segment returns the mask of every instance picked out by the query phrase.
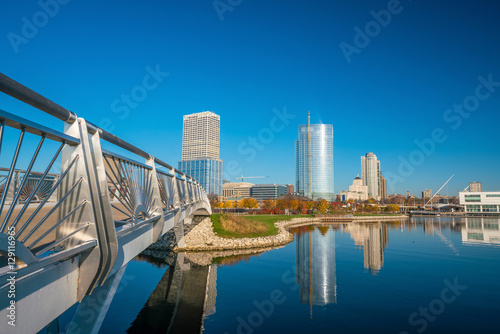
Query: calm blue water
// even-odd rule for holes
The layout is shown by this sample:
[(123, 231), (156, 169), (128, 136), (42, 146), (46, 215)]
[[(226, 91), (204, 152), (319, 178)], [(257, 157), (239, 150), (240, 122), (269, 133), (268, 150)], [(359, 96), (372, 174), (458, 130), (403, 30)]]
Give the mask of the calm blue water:
[[(209, 267), (196, 265), (181, 255), (168, 266), (160, 260), (142, 258), (129, 264), (124, 272), (117, 291), (104, 315), (96, 311), (104, 318), (99, 328), (102, 333), (146, 332), (197, 333), (204, 318), (204, 333), (468, 333), (500, 333), (498, 315), (500, 311), (500, 237), (499, 220), (475, 218), (459, 219), (439, 218), (421, 219), (402, 222), (372, 223), (301, 227), (291, 230), (295, 235), (295, 241), (284, 247), (254, 256), (217, 259), (218, 264)], [(68, 328), (78, 305), (57, 320), (60, 331)]]

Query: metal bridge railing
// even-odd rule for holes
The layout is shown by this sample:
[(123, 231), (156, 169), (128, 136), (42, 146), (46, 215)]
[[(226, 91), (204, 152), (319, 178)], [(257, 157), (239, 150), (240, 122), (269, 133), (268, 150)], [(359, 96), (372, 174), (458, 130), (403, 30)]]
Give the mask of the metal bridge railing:
[[(0, 73), (0, 90), (63, 121), (63, 132), (48, 128), (24, 118), (0, 110), (0, 251), (9, 252), (9, 234), (15, 237), (16, 260), (14, 264), (0, 252), (0, 277), (13, 269), (20, 275), (29, 274), (47, 265), (78, 255), (80, 261), (79, 300), (105, 281), (117, 260), (119, 249), (118, 238), (147, 224), (152, 224), (154, 231), (153, 243), (166, 231), (165, 217), (202, 204), (209, 212), (208, 197), (199, 183), (190, 177), (144, 151), (90, 123), (73, 113)], [(104, 141), (126, 150), (133, 155), (145, 158), (145, 163), (102, 149), (100, 144)], [(36, 141), (35, 149), (30, 152), (30, 145)], [(11, 158), (6, 156), (5, 151), (13, 151)], [(42, 170), (35, 171), (33, 166), (43, 166)]]

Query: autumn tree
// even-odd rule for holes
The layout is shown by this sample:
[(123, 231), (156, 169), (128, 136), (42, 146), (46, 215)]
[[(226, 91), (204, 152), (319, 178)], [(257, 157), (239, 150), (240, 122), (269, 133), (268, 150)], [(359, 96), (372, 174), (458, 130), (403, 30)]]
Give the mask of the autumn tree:
[(324, 199), (323, 199), (317, 203), (317, 208), (321, 213), (325, 213), (328, 209), (329, 207), (329, 203)]
[(242, 207), (251, 209), (252, 208), (256, 208), (258, 203), (256, 199), (252, 198), (245, 198), (241, 200), (241, 203)]
[(385, 211), (388, 212), (399, 212), (400, 210), (399, 206), (395, 204), (389, 204), (385, 207)]
[(271, 210), (276, 206), (276, 202), (275, 201), (271, 199), (268, 199), (263, 202), (263, 208), (266, 209)]
[(314, 208), (315, 202), (313, 201), (307, 201), (305, 204), (307, 210), (312, 210)]
[(217, 195), (214, 193), (210, 193), (208, 196), (209, 201), (212, 208), (213, 209), (218, 207), (219, 200), (218, 199), (218, 195)]

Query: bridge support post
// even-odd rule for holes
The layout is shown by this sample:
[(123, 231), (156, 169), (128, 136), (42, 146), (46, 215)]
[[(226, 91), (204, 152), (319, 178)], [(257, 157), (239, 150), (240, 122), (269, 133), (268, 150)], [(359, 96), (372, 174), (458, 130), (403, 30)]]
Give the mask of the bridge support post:
[(160, 214), (160, 219), (155, 223), (153, 235), (153, 243), (158, 240), (162, 233), (165, 221), (164, 216), (162, 203), (156, 170), (155, 161), (154, 157), (150, 156), (150, 158), (145, 160), (147, 165), (152, 167), (151, 178), (151, 183), (153, 191), (152, 192), (154, 211), (155, 212)]
[(177, 246), (180, 248), (184, 248), (185, 246), (184, 233), (184, 211), (183, 213), (181, 208), (176, 214), (176, 216), (174, 219), (176, 222), (174, 226), (174, 231), (176, 239)]

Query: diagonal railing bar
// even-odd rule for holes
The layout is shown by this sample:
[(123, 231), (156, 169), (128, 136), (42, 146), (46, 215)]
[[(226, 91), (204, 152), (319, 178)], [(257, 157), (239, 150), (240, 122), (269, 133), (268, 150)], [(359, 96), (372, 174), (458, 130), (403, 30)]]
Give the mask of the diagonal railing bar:
[[(38, 206), (18, 231), (17, 234), (20, 235), (43, 207), (53, 193), (57, 188), (62, 181), (66, 176), (74, 164), (79, 158), (79, 155), (76, 155), (71, 162), (64, 171), (48, 193), (47, 195)], [(20, 211), (17, 217), (13, 224), (15, 227), (22, 216)], [(22, 211), (23, 214), (29, 204), (28, 201), (23, 208)], [(57, 159), (55, 156), (53, 160)], [(47, 171), (50, 169), (48, 167)], [(43, 174), (46, 175), (46, 173)]]
[(45, 135), (42, 136), (30, 162), (22, 180), (16, 193), (12, 201), (4, 219), (2, 223), (3, 228), (0, 228), (0, 233), (3, 233), (5, 228), (6, 228), (8, 223), (17, 203), (27, 181), (33, 166), (39, 154), (41, 148), (45, 140)]
[[(134, 185), (134, 181), (133, 183), (132, 178), (129, 172), (128, 172), (126, 164), (120, 160), (118, 160), (119, 165), (118, 170), (119, 171), (125, 186), (126, 186), (126, 191), (127, 197), (128, 199), (131, 204), (131, 213), (134, 214), (134, 209), (137, 205), (135, 196), (132, 196), (136, 193), (132, 190), (135, 190)], [(113, 160), (116, 165), (116, 161), (114, 157)]]
[(146, 207), (150, 211), (150, 215), (151, 214), (157, 211), (152, 211), (155, 204), (155, 200), (156, 200), (153, 195), (154, 191), (151, 180), (151, 174), (148, 172), (144, 170), (145, 177), (147, 181), (147, 186), (145, 187), (147, 191), (146, 196)]
[(116, 169), (120, 176), (121, 183), (122, 183), (125, 190), (126, 198), (127, 200), (130, 204), (131, 209), (131, 213), (133, 213), (135, 205), (135, 202), (133, 197), (132, 196), (132, 191), (130, 183), (131, 183), (130, 177), (127, 172), (126, 168), (127, 167), (122, 164), (121, 160), (116, 160), (113, 156), (112, 159), (116, 167)]
[[(111, 181), (126, 202), (129, 207), (129, 208), (132, 212), (132, 205), (129, 201), (127, 196), (123, 191), (123, 179), (120, 173), (120, 177), (117, 176), (108, 159), (108, 157), (104, 156), (104, 158), (116, 180), (116, 183), (106, 170), (106, 173), (107, 179)], [(120, 171), (114, 162), (115, 167), (116, 167), (118, 172)], [(120, 198), (118, 198), (120, 201), (121, 202)], [(116, 184), (119, 183), (119, 185)]]
[[(24, 138), (25, 132), (25, 131), (24, 127), (21, 131), (19, 139), (16, 148), (7, 179), (7, 180), (4, 186), (4, 190), (1, 197), (0, 202), (0, 213), (1, 211), (2, 213), (5, 202), (11, 181), (14, 173), (15, 167), (16, 164), (19, 156), (20, 150)], [(6, 223), (4, 220), (0, 226), (0, 231), (3, 231)]]
[(131, 219), (133, 219), (133, 217), (129, 214), (119, 208), (113, 204), (111, 204), (112, 207), (122, 213), (129, 217)]
[(2, 144), (3, 138), (5, 125), (5, 121), (4, 120), (0, 120), (0, 155), (1, 153)]
[(84, 205), (89, 202), (85, 199), (73, 209), (54, 225), (45, 232), (39, 237), (32, 242), (29, 246), (26, 247), (29, 249), (31, 249), (56, 228), (64, 222)]
[(36, 252), (35, 253), (34, 255), (38, 257), (39, 255), (44, 253), (54, 248), (76, 234), (85, 229), (89, 227), (92, 223), (88, 222), (86, 224), (79, 228), (74, 231), (68, 235), (52, 243), (48, 246)]
[(166, 176), (162, 175), (163, 174), (158, 174), (158, 182), (160, 189), (162, 197), (162, 201), (165, 208), (169, 209), (171, 205), (172, 202), (173, 204), (173, 198), (171, 199), (172, 194), (171, 193), (168, 188), (170, 186), (166, 183), (170, 183)]
[[(127, 203), (124, 203), (120, 197), (117, 197), (115, 196), (119, 202), (123, 205), (125, 209), (131, 210)], [(112, 190), (108, 185), (108, 189), (111, 193), (112, 191)]]
[[(121, 196), (116, 198), (126, 207), (128, 206), (131, 211), (131, 204), (129, 203), (125, 193), (124, 193), (122, 187), (123, 189), (122, 183), (119, 185), (116, 182), (118, 182), (119, 182), (117, 177), (115, 176), (117, 175), (113, 172), (117, 181), (115, 182), (106, 170), (106, 175), (108, 180), (110, 180), (115, 187), (117, 189)], [(124, 197), (123, 198), (126, 202), (126, 206), (125, 204), (120, 197)], [(111, 192), (112, 190), (112, 188), (111, 190), (108, 184), (108, 188)]]
[[(31, 235), (35, 233), (38, 228), (53, 214), (64, 201), (74, 190), (83, 180), (83, 178), (80, 178), (80, 179), (76, 181), (74, 185), (67, 191), (65, 195), (61, 197), (61, 198), (51, 209), (35, 226), (35, 227), (20, 241), (24, 243)], [(27, 225), (30, 223), (34, 216), (32, 215), (30, 218), (25, 224), (28, 223)]]

